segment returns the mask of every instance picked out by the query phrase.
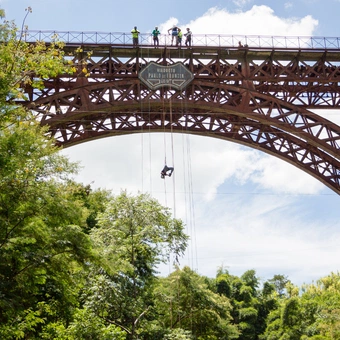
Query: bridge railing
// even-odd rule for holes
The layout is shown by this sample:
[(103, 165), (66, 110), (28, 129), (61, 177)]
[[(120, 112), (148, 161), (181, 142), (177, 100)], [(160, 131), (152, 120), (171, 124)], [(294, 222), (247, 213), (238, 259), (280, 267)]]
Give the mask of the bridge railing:
[[(192, 34), (192, 45), (199, 46), (237, 47), (239, 42), (250, 47), (268, 48), (325, 49), (340, 49), (340, 37), (323, 37), (301, 36), (268, 36), (246, 35), (225, 35), (203, 34)], [(96, 32), (62, 31), (40, 30), (28, 30), (23, 33), (18, 31), (18, 37), (28, 42), (43, 41), (47, 42), (57, 41), (62, 41), (68, 44), (99, 44), (123, 46), (128, 46), (132, 45), (132, 37), (131, 33), (117, 32)], [(144, 46), (153, 45), (152, 37), (150, 33), (141, 33), (139, 36), (139, 45)], [(172, 36), (162, 33), (159, 37), (159, 44), (162, 46), (170, 46)], [(185, 36), (181, 44), (184, 45)]]

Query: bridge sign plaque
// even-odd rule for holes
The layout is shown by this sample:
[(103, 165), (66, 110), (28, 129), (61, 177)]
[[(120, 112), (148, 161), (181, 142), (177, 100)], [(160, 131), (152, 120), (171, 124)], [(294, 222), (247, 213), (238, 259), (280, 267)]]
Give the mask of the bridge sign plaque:
[(192, 81), (194, 77), (192, 73), (180, 62), (167, 66), (160, 65), (154, 62), (150, 62), (139, 74), (139, 79), (148, 87), (153, 90), (165, 86), (174, 88), (180, 90), (184, 88)]

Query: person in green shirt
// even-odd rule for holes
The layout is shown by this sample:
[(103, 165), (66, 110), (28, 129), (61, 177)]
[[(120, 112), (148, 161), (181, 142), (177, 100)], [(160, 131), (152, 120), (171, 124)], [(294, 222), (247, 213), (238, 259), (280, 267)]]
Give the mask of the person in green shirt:
[(176, 47), (177, 45), (181, 46), (182, 42), (183, 33), (180, 29), (177, 36), (177, 42)]
[(160, 33), (160, 30), (159, 32), (157, 25), (154, 30), (152, 32), (153, 40), (155, 48), (159, 46), (159, 39), (158, 37)]
[(131, 29), (133, 44), (134, 47), (138, 46), (139, 42), (139, 36), (140, 32), (137, 30), (137, 26), (136, 25), (132, 31)]

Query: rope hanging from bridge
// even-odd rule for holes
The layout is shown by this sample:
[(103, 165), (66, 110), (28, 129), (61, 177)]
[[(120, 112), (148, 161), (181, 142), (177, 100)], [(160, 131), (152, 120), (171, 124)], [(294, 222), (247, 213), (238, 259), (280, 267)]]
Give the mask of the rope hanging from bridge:
[[(171, 140), (171, 144), (172, 160), (172, 172), (174, 169), (175, 163), (174, 158), (175, 160), (174, 153), (174, 149), (173, 130), (173, 119), (172, 114), (173, 116), (172, 109), (172, 101), (171, 97), (172, 95), (170, 90), (169, 112), (170, 116)], [(176, 198), (175, 181), (175, 177), (173, 177), (173, 193), (174, 211), (174, 216), (176, 219)], [(171, 91), (171, 88), (170, 89)]]
[[(184, 180), (184, 189), (186, 212), (186, 218), (187, 232), (190, 236), (191, 247), (190, 252), (188, 255), (191, 268), (198, 270), (197, 242), (196, 237), (195, 217), (194, 194), (192, 172), (190, 134), (186, 132), (181, 134), (183, 138), (185, 134), (185, 139), (182, 138), (183, 158)], [(188, 109), (187, 100), (188, 96), (181, 93), (182, 100), (181, 103), (181, 109), (182, 113), (186, 116), (188, 115)], [(187, 124), (184, 129), (187, 130)]]
[[(149, 172), (148, 170), (150, 185), (149, 183), (150, 190), (150, 194), (152, 194), (152, 158), (151, 137), (151, 123), (150, 125), (151, 119), (151, 118), (150, 96), (148, 96), (147, 107), (147, 111), (145, 112), (144, 110), (146, 109), (143, 105), (143, 101), (141, 87), (139, 90), (140, 95), (139, 100), (140, 100), (142, 125), (141, 129), (142, 149), (142, 167), (144, 170), (144, 125), (146, 121), (149, 123), (148, 124), (148, 133), (149, 141), (148, 146), (149, 150)], [(144, 177), (144, 173), (142, 170), (142, 191), (143, 189)], [(149, 52), (148, 50), (147, 57), (147, 62), (149, 62), (150, 56)], [(145, 118), (144, 115), (148, 111), (148, 115), (147, 120)], [(141, 52), (141, 58), (143, 58), (143, 52)], [(136, 66), (136, 70), (138, 69)]]
[[(165, 96), (168, 92), (162, 86), (161, 92), (163, 95), (163, 132), (164, 154), (164, 166), (161, 172), (161, 179), (165, 179), (166, 176), (171, 177), (174, 170), (174, 149), (173, 132), (172, 111), (171, 90), (171, 86), (169, 91), (170, 95), (169, 100), (169, 116), (171, 140), (171, 146), (172, 166), (168, 166), (167, 159), (167, 148), (166, 127), (167, 111), (165, 108)], [(175, 189), (175, 179), (173, 176), (173, 189), (174, 187), (173, 193), (174, 215), (176, 218)], [(164, 188), (165, 198), (167, 202), (166, 187), (166, 183), (164, 180)]]

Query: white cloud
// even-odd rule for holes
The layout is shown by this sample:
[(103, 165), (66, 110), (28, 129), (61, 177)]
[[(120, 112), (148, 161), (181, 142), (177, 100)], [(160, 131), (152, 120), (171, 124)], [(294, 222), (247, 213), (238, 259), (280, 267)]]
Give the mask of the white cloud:
[(278, 192), (294, 194), (315, 194), (322, 190), (323, 186), (320, 182), (311, 176), (306, 174), (301, 170), (290, 164), (274, 157), (266, 157), (262, 157), (261, 161), (257, 165), (257, 172), (255, 169), (251, 180), (259, 184), (264, 188)]
[(214, 276), (218, 267), (224, 264), (234, 275), (241, 275), (244, 271), (254, 268), (259, 276), (266, 280), (277, 274), (284, 274), (289, 276), (295, 284), (301, 284), (328, 274), (329, 272), (337, 270), (340, 251), (338, 244), (340, 240), (340, 234), (338, 230), (340, 223), (336, 221), (319, 223), (323, 220), (321, 216), (313, 222), (305, 218), (310, 213), (299, 206), (299, 197), (274, 195), (255, 195), (255, 197), (238, 195), (228, 195), (205, 206), (203, 210), (201, 204), (196, 211), (200, 224), (191, 234), (193, 242), (187, 256), (181, 261), (181, 265), (196, 265), (199, 272), (209, 276)]
[[(340, 235), (335, 227), (326, 223), (320, 228), (318, 221), (312, 222), (305, 219), (305, 214), (298, 206), (294, 207), (291, 203), (297, 203), (298, 199), (291, 196), (265, 196), (257, 195), (255, 199), (229, 200), (217, 205), (215, 212), (220, 211), (224, 208), (226, 211), (225, 218), (217, 219), (213, 229), (206, 219), (205, 230), (199, 241), (202, 241), (201, 247), (205, 247), (209, 256), (220, 256), (224, 262), (239, 271), (255, 267), (263, 273), (272, 273), (283, 266), (289, 271), (301, 268), (311, 268), (315, 266), (324, 270), (323, 266), (329, 268), (336, 268), (337, 257), (331, 258), (333, 251), (340, 253), (337, 246)], [(213, 251), (206, 240), (210, 240), (214, 246)], [(325, 264), (325, 257), (329, 262)], [(326, 251), (330, 249), (330, 254)]]
[(204, 15), (181, 26), (185, 27), (189, 26), (195, 34), (220, 34), (243, 35), (298, 36), (308, 36), (312, 35), (319, 22), (309, 15), (302, 18), (291, 18), (287, 19), (278, 17), (270, 7), (263, 5), (260, 6), (254, 5), (249, 11), (232, 13), (225, 9), (219, 9), (215, 7), (210, 8)]
[(168, 30), (171, 28), (175, 25), (176, 27), (179, 23), (179, 22), (177, 18), (171, 17), (166, 22), (162, 23), (159, 25), (159, 29), (162, 34), (168, 34)]

